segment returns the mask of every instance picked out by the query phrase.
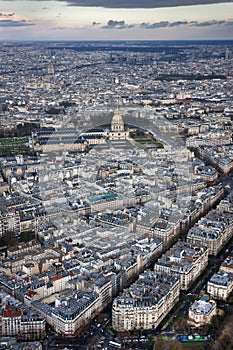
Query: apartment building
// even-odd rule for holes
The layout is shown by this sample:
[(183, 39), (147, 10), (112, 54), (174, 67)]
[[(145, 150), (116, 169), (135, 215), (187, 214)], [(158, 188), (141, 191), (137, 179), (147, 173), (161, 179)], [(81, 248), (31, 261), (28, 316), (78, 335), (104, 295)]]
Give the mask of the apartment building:
[(209, 249), (209, 254), (216, 256), (223, 247), (231, 238), (233, 234), (233, 219), (232, 215), (233, 205), (231, 198), (227, 197), (226, 199), (222, 200), (218, 206), (215, 210), (211, 210), (207, 215), (200, 220), (198, 222), (192, 229), (190, 229), (187, 235), (187, 241), (193, 244), (206, 245)]
[(16, 307), (12, 305), (5, 305), (0, 318), (1, 332), (1, 336), (10, 336), (10, 337), (14, 336), (22, 340), (32, 340), (43, 339), (45, 336), (45, 330), (46, 324), (45, 319), (42, 315), (37, 314), (31, 310), (21, 309), (20, 307)]
[(9, 232), (12, 232), (16, 234), (20, 234), (21, 230), (20, 229), (20, 217), (19, 213), (14, 211), (15, 210), (10, 210), (6, 209), (2, 210), (0, 208), (0, 235), (2, 235)]
[(204, 300), (196, 300), (190, 307), (188, 313), (188, 323), (193, 326), (198, 327), (211, 323), (212, 317), (217, 314), (216, 302), (213, 300), (206, 301)]
[(81, 333), (87, 324), (96, 316), (99, 309), (101, 310), (101, 303), (100, 298), (98, 294), (94, 292), (80, 291), (73, 291), (68, 294), (64, 296), (57, 298), (55, 302), (55, 306), (52, 311), (51, 324), (54, 329), (57, 333), (62, 334), (67, 337), (73, 337)]
[(140, 275), (138, 280), (114, 300), (112, 308), (112, 325), (115, 330), (120, 331), (129, 331), (137, 329), (156, 329), (157, 327), (176, 303), (179, 298), (180, 288), (179, 275), (169, 275), (163, 272), (146, 271)]
[(212, 298), (217, 299), (227, 300), (229, 296), (233, 289), (233, 273), (231, 272), (227, 272), (223, 270), (219, 270), (218, 272), (211, 277), (207, 284), (207, 291), (210, 295)]
[(154, 270), (169, 273), (177, 273), (180, 277), (180, 284), (181, 290), (188, 290), (189, 288), (206, 267), (208, 263), (208, 247), (202, 247), (185, 242), (179, 241), (171, 248), (156, 262), (154, 266)]
[(229, 271), (229, 273), (233, 273), (233, 254), (230, 254), (224, 261), (221, 265), (220, 268), (221, 271), (224, 271), (228, 273)]

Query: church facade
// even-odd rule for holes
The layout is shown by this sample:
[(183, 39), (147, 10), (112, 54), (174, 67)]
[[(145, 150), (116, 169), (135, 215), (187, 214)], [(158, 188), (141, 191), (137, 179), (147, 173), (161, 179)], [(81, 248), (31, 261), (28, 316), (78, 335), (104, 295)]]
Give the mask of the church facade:
[(119, 112), (119, 111), (118, 107), (115, 111), (114, 115), (111, 122), (111, 129), (109, 133), (109, 139), (112, 140), (123, 140), (128, 138), (129, 136), (129, 132), (125, 130), (125, 128), (123, 120)]
[(106, 129), (97, 128), (88, 130), (81, 135), (89, 144), (90, 145), (105, 144), (108, 139), (112, 141), (123, 140), (125, 140), (129, 138), (129, 131), (125, 129), (125, 126), (121, 115), (120, 114), (119, 109), (117, 108), (114, 113), (111, 123), (110, 127)]

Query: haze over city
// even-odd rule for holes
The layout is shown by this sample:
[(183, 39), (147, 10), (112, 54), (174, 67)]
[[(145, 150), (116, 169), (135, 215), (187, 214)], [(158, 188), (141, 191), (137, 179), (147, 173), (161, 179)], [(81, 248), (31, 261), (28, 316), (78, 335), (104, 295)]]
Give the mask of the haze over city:
[(233, 350), (233, 69), (233, 0), (0, 0), (0, 350), (222, 350)]

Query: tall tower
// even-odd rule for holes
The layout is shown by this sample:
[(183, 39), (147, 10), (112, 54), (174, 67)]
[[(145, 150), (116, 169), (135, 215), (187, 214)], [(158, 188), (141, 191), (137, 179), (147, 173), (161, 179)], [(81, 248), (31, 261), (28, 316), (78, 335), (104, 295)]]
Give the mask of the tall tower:
[(225, 61), (228, 61), (230, 57), (230, 53), (229, 48), (226, 48), (225, 55)]

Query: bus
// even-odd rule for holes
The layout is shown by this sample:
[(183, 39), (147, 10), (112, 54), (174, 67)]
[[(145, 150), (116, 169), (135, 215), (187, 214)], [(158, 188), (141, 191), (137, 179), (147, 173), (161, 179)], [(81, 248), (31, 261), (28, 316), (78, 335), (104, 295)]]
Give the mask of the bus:
[(109, 341), (109, 346), (111, 346), (118, 349), (121, 349), (122, 347), (121, 343), (118, 343), (113, 341)]

